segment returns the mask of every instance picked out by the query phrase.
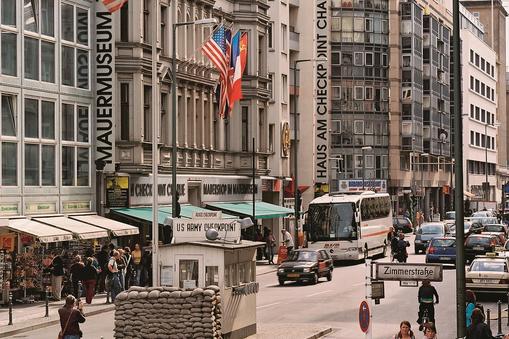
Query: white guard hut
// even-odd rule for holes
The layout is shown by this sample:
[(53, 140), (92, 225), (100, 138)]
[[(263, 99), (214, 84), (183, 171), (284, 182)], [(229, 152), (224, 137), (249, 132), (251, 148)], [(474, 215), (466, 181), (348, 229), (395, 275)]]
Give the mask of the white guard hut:
[(161, 285), (178, 287), (188, 289), (217, 285), (221, 289), (222, 305), (222, 331), (224, 338), (244, 338), (256, 333), (256, 295), (258, 291), (258, 284), (256, 280), (256, 248), (266, 244), (260, 242), (240, 241), (240, 231), (242, 227), (248, 227), (253, 224), (249, 219), (239, 220), (218, 219), (175, 219), (171, 221), (173, 232), (173, 240), (170, 245), (160, 245), (159, 252)]

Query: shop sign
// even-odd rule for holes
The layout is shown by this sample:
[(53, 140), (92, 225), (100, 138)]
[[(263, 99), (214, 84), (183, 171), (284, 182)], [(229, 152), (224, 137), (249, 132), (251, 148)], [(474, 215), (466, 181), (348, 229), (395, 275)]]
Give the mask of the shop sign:
[(281, 123), (281, 156), (285, 158), (289, 157), (290, 149), (290, 127), (289, 122), (286, 122), (286, 121)]
[(181, 243), (201, 241), (206, 241), (206, 231), (212, 228), (217, 230), (219, 235), (217, 242), (224, 242), (222, 241), (238, 243), (240, 240), (241, 230), (241, 225), (237, 220), (219, 219), (185, 219), (179, 218), (173, 220), (173, 231), (174, 243)]
[(129, 176), (116, 176), (112, 177), (106, 177), (106, 208), (125, 207), (125, 208), (129, 207)]
[(388, 263), (376, 263), (376, 276), (378, 280), (405, 281), (421, 281), (425, 280), (434, 281), (443, 281), (443, 266), (440, 264), (420, 264)]
[(34, 237), (28, 234), (22, 234), (20, 237), (21, 242), (23, 246), (28, 246), (33, 244), (34, 242)]
[(18, 215), (18, 204), (16, 203), (12, 203), (14, 204), (0, 204), (0, 215), (5, 216), (9, 216)]
[(363, 186), (364, 184), (364, 190), (369, 190), (377, 192), (383, 192), (383, 193), (387, 192), (387, 184), (386, 180), (372, 179), (366, 179), (363, 184), (363, 180), (339, 180), (339, 188), (338, 192), (358, 192), (363, 191)]
[(4, 249), (10, 252), (14, 251), (15, 243), (15, 235), (11, 233), (7, 234), (4, 234), (0, 235), (0, 248), (3, 249)]
[(56, 213), (56, 203), (26, 203), (26, 207), (25, 212), (28, 214), (45, 214)]
[(192, 219), (221, 219), (222, 217), (222, 212), (220, 211), (194, 211), (192, 214)]
[(67, 201), (62, 203), (63, 210), (65, 213), (74, 212), (87, 212), (91, 210), (91, 202), (89, 201)]

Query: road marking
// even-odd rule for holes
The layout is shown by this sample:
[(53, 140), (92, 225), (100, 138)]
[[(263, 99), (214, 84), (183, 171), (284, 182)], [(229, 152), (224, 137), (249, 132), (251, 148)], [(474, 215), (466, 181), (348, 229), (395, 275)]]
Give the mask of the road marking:
[(313, 294), (307, 295), (307, 297), (311, 297), (325, 293), (333, 291), (331, 290), (325, 290), (327, 291), (318, 292)]
[(255, 307), (258, 308), (256, 309), (263, 308), (273, 306), (279, 304), (280, 304), (280, 302), (276, 302), (274, 303), (268, 304), (260, 306)]

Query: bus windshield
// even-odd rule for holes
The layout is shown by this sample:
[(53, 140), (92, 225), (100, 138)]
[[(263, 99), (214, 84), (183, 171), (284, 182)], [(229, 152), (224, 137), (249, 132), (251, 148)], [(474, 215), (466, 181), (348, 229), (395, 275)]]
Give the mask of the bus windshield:
[(308, 212), (309, 235), (311, 241), (349, 240), (357, 239), (358, 234), (356, 225), (354, 212), (355, 210), (355, 204), (351, 203), (337, 203), (335, 204), (310, 204)]

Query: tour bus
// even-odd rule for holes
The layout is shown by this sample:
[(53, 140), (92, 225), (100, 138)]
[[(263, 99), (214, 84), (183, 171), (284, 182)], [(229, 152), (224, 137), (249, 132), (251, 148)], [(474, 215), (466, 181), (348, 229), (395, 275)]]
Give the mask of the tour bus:
[(315, 249), (326, 249), (335, 261), (344, 260), (360, 260), (380, 254), (385, 257), (388, 245), (387, 235), (392, 225), (392, 212), (390, 196), (386, 193), (377, 193), (369, 191), (364, 192), (328, 194), (317, 198), (310, 202), (305, 225), (308, 235), (308, 247)]

